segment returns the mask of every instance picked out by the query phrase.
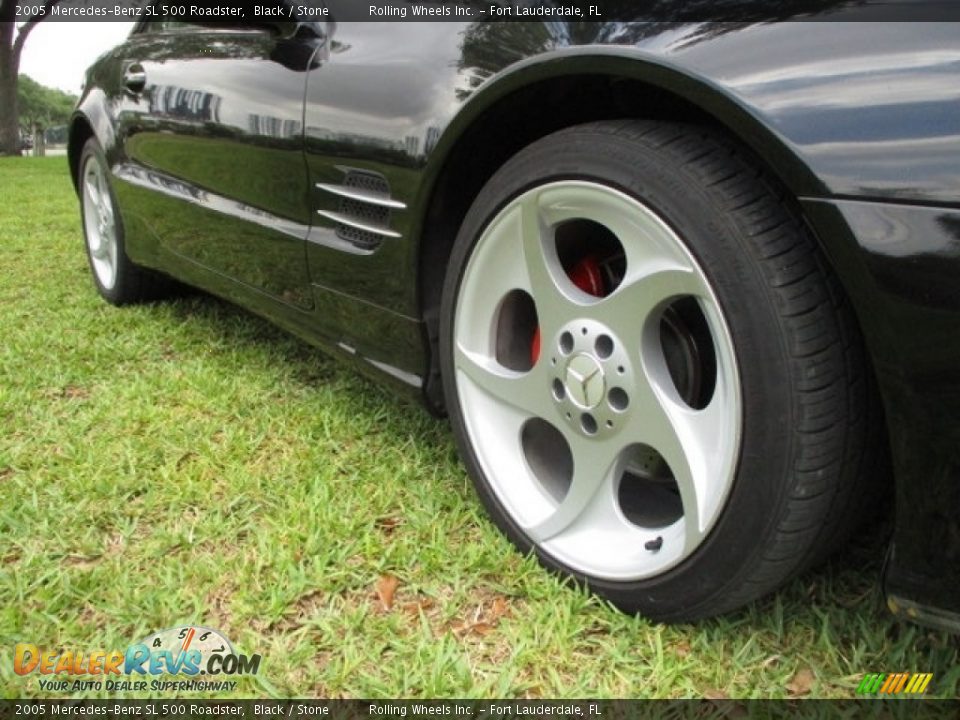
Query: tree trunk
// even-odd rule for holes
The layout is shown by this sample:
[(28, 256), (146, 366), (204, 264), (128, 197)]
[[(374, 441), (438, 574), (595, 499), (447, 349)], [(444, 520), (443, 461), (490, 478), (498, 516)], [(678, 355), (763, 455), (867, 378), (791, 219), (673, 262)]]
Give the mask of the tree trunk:
[(0, 22), (0, 155), (20, 155), (20, 135), (17, 90), (20, 51), (14, 44), (13, 39), (15, 22)]
[(17, 94), (20, 59), (24, 43), (34, 27), (47, 16), (51, 7), (60, 0), (46, 0), (41, 9), (17, 29), (15, 20), (16, 16), (17, 3), (10, 0), (0, 0), (0, 155), (19, 155), (21, 142), (20, 136), (18, 98)]
[(37, 157), (44, 157), (46, 148), (45, 137), (45, 129), (39, 125), (35, 125), (34, 136), (34, 142), (33, 155)]

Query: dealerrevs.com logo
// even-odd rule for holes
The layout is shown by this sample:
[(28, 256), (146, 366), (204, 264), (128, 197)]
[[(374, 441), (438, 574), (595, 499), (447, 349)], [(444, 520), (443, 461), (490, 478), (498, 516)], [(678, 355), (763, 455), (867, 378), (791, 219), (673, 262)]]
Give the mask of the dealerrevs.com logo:
[[(260, 654), (246, 655), (236, 652), (230, 642), (218, 630), (197, 626), (179, 626), (158, 632), (122, 650), (84, 649), (45, 650), (32, 643), (17, 643), (14, 653), (14, 671), (19, 676), (36, 676), (42, 691), (68, 692), (88, 690), (125, 691), (211, 691), (236, 689), (237, 681), (228, 678), (258, 674), (261, 658)], [(158, 679), (163, 676), (186, 679)]]

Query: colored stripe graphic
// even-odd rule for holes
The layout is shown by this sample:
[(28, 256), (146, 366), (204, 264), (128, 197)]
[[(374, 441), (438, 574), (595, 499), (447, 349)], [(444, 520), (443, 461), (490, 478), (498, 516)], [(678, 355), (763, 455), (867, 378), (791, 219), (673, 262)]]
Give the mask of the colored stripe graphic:
[(905, 694), (917, 695), (925, 693), (933, 677), (933, 673), (867, 673), (862, 679), (856, 690), (856, 694), (884, 694), (888, 695)]
[(873, 694), (878, 692), (881, 683), (885, 677), (885, 674), (879, 673), (869, 674), (868, 672), (863, 678), (856, 691), (857, 694)]
[(932, 673), (919, 673), (914, 676), (919, 679), (915, 684), (911, 692), (913, 694), (920, 694), (925, 693), (929, 684), (932, 679), (933, 675)]

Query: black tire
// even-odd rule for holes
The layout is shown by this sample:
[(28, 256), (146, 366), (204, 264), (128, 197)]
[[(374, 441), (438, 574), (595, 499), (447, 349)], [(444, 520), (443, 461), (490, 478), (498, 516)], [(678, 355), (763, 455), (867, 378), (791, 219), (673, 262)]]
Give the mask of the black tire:
[[(838, 283), (790, 198), (774, 180), (763, 173), (750, 155), (711, 128), (663, 122), (626, 120), (579, 125), (539, 140), (512, 158), (488, 181), (467, 214), (454, 244), (442, 299), (439, 348), (446, 403), (460, 454), (479, 496), (495, 522), (522, 552), (534, 551), (545, 566), (581, 582), (622, 609), (665, 621), (687, 621), (729, 611), (767, 594), (838, 547), (857, 523), (852, 501), (863, 487), (866, 464), (883, 455), (878, 447), (879, 427), (867, 415), (872, 389), (856, 323)], [(527, 191), (561, 180), (589, 181), (632, 197), (651, 209), (675, 231), (706, 276), (730, 331), (741, 389), (739, 450), (730, 488), (710, 530), (695, 549), (679, 563), (653, 576), (619, 582), (572, 568), (531, 539), (495, 489), (500, 486), (485, 474), (466, 418), (470, 411), (456, 377), (455, 320), (462, 298), (465, 272), (486, 230), (502, 210)]]
[[(108, 165), (102, 149), (95, 138), (89, 138), (83, 147), (79, 161), (78, 183), (85, 248), (95, 287), (100, 295), (109, 303), (119, 306), (162, 299), (172, 294), (176, 286), (174, 282), (166, 277), (132, 262), (127, 255), (122, 218), (111, 183)], [(98, 229), (98, 211), (87, 198), (84, 187), (89, 171), (101, 179), (101, 195), (109, 206), (109, 212), (112, 216), (112, 232)], [(109, 257), (96, 258), (92, 247), (99, 246), (93, 238), (96, 232), (106, 237), (112, 235), (115, 246)]]

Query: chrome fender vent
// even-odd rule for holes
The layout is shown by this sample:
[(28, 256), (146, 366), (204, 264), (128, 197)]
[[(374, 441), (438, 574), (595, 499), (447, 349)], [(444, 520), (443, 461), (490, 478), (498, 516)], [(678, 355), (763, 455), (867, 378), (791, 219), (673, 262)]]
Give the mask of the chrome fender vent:
[(390, 224), (392, 211), (406, 209), (406, 204), (391, 198), (388, 181), (381, 175), (370, 171), (347, 168), (338, 168), (346, 173), (342, 184), (315, 183), (316, 188), (337, 197), (337, 211), (319, 209), (317, 213), (335, 223), (337, 237), (365, 249), (374, 249), (386, 238), (398, 238), (401, 234), (391, 229)]

